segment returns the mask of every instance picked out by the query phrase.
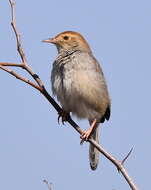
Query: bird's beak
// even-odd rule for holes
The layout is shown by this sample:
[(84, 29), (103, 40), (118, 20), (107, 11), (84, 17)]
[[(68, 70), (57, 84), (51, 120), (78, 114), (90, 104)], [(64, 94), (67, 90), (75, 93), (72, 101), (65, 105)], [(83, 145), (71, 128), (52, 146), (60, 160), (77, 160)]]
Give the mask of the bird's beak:
[(47, 43), (51, 43), (56, 44), (57, 42), (55, 38), (48, 38), (50, 39), (43, 40), (41, 41)]

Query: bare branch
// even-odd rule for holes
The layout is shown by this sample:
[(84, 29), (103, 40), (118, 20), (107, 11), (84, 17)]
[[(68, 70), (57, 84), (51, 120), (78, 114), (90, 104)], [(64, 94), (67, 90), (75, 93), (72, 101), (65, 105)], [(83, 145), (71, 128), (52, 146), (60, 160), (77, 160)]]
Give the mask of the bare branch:
[(52, 183), (50, 183), (46, 180), (43, 180), (43, 182), (47, 185), (48, 189), (48, 190), (52, 190)]
[(15, 72), (11, 70), (8, 68), (1, 66), (0, 65), (0, 69), (4, 70), (5, 71), (18, 79), (28, 84), (41, 92), (43, 91), (43, 89), (37, 85), (35, 84), (31, 81), (21, 76)]
[(138, 190), (137, 186), (135, 185), (133, 181), (128, 174), (128, 173), (124, 167), (121, 161), (119, 161), (116, 159), (110, 154), (99, 145), (96, 141), (91, 138), (92, 139), (87, 140), (92, 144), (93, 144), (94, 148), (95, 146), (99, 151), (100, 152), (109, 160), (117, 167), (118, 171), (122, 172), (121, 173), (124, 177), (131, 188), (133, 190)]
[(26, 65), (26, 59), (25, 54), (22, 48), (20, 39), (20, 35), (18, 31), (17, 32), (16, 24), (15, 9), (15, 3), (11, 0), (9, 0), (9, 2), (11, 6), (11, 18), (12, 16), (11, 24), (15, 34), (16, 38), (17, 47), (18, 53), (19, 53), (21, 58), (24, 65)]
[[(12, 16), (11, 24), (16, 37), (17, 49), (20, 56), (22, 60), (22, 64), (21, 67), (23, 68), (30, 74), (40, 87), (43, 87), (44, 86), (43, 82), (39, 79), (38, 75), (35, 74), (32, 70), (27, 64), (26, 57), (23, 49), (21, 44), (20, 35), (18, 32), (16, 25), (15, 9), (15, 3), (11, 0), (9, 0), (9, 2), (11, 6), (11, 18)], [(13, 66), (12, 64), (11, 66)]]
[(8, 66), (19, 67), (23, 67), (23, 64), (19, 64), (6, 62), (2, 62), (1, 61), (0, 66)]

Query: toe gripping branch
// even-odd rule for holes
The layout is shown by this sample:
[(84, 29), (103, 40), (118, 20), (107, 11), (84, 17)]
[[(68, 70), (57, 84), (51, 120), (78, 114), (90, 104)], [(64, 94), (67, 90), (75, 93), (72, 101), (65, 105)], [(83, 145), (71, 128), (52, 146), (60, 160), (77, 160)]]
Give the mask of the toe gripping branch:
[(67, 112), (63, 110), (62, 110), (58, 112), (58, 124), (60, 124), (60, 118), (63, 125), (64, 125), (64, 122), (68, 121), (69, 117), (70, 119), (70, 114)]

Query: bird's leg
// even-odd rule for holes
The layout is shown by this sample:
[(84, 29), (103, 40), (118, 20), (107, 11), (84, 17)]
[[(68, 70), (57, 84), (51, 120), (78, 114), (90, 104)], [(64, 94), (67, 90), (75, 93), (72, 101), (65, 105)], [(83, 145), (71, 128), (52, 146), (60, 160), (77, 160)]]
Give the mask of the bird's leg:
[(69, 113), (63, 110), (63, 109), (59, 112), (58, 113), (58, 124), (60, 120), (60, 117), (64, 126), (64, 122), (66, 122), (68, 118), (69, 117), (70, 117)]
[(80, 137), (82, 139), (80, 143), (81, 144), (85, 141), (87, 141), (95, 129), (96, 127), (97, 121), (95, 118), (91, 124), (90, 128), (84, 132), (83, 133)]

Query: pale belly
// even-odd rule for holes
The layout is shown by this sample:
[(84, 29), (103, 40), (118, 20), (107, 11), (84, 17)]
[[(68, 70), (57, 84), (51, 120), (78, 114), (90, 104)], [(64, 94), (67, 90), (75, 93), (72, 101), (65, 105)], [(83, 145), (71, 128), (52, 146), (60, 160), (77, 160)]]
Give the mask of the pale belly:
[(101, 118), (101, 114), (94, 110), (91, 105), (87, 103), (86, 98), (85, 100), (81, 94), (81, 91), (84, 89), (80, 87), (77, 82), (73, 75), (70, 73), (69, 73), (64, 77), (66, 78), (62, 78), (60, 75), (56, 76), (54, 81), (52, 84), (52, 88), (53, 92), (56, 96), (58, 100), (61, 104), (63, 108), (66, 112), (72, 112), (72, 114), (77, 116), (79, 118), (86, 118), (91, 120), (95, 118), (99, 120)]

